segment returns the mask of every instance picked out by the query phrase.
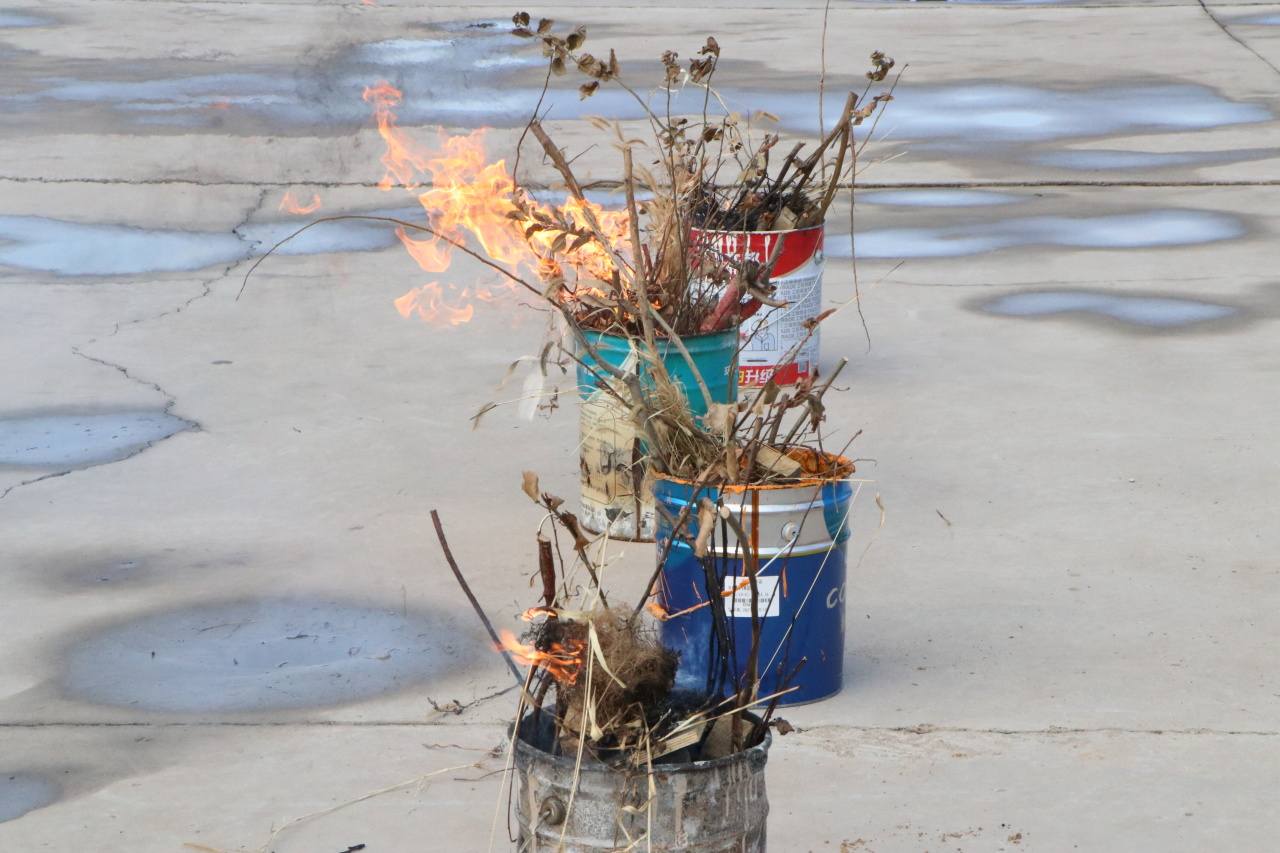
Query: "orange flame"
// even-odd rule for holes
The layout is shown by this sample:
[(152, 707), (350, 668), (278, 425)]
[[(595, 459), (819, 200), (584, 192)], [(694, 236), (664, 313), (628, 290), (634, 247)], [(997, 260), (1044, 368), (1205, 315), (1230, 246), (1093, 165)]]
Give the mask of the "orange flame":
[[(474, 313), (474, 306), (469, 304), (457, 306), (450, 305), (445, 301), (442, 287), (437, 283), (433, 282), (414, 289), (394, 301), (395, 306), (402, 316), (407, 318), (416, 313), (427, 321), (443, 321), (455, 326), (469, 321)], [(460, 296), (465, 299), (467, 292), (464, 288)]]
[(321, 208), (322, 202), (319, 196), (313, 194), (312, 203), (306, 206), (300, 205), (298, 200), (292, 191), (286, 191), (277, 209), (291, 213), (303, 215), (312, 213)]
[(561, 645), (555, 643), (547, 653), (522, 643), (509, 631), (503, 628), (500, 632), (501, 641), (496, 650), (510, 652), (524, 665), (541, 667), (559, 682), (568, 685), (574, 684), (583, 666), (586, 645), (583, 641), (573, 640)]
[[(439, 152), (431, 152), (397, 125), (394, 110), (401, 102), (402, 93), (384, 80), (364, 91), (364, 99), (372, 103), (378, 128), (388, 148), (380, 160), (387, 169), (378, 187), (386, 191), (398, 185), (413, 190), (428, 186), (416, 196), (428, 215), (429, 231), (409, 236), (402, 228), (396, 233), (423, 270), (434, 274), (448, 270), (454, 248), (471, 236), (479, 245), (480, 253), (511, 270), (513, 274), (532, 276), (549, 283), (565, 274), (555, 255), (585, 280), (610, 281), (615, 267), (609, 252), (594, 240), (578, 240), (534, 221), (525, 221), (516, 202), (518, 190), (503, 160), (487, 163), (483, 129), (455, 137), (439, 131)], [(615, 250), (627, 243), (628, 223), (626, 212), (612, 212), (590, 202), (570, 198), (559, 208), (564, 221), (584, 232), (593, 221)], [(501, 290), (514, 291), (514, 282), (500, 289), (475, 289), (472, 297), (491, 302)], [(525, 199), (525, 207), (552, 222), (553, 209)], [(455, 313), (443, 315), (449, 323), (466, 322)], [(438, 319), (439, 315), (418, 312), (425, 318)]]

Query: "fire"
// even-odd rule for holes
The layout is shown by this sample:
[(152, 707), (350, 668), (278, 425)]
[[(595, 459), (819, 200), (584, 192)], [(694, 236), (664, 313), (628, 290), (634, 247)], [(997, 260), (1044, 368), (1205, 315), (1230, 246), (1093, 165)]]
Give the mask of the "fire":
[(292, 191), (286, 191), (277, 209), (294, 214), (304, 215), (312, 213), (321, 208), (322, 202), (319, 196), (313, 194), (312, 203), (306, 206), (302, 206)]
[(497, 651), (507, 651), (513, 654), (520, 663), (529, 666), (538, 666), (544, 669), (560, 683), (570, 685), (575, 683), (583, 665), (586, 646), (585, 642), (574, 640), (569, 641), (562, 645), (554, 643), (550, 650), (545, 652), (519, 642), (517, 638), (508, 630), (502, 628), (500, 632), (501, 642)]
[[(416, 313), (428, 322), (440, 321), (455, 325), (469, 322), (474, 312), (474, 305), (464, 304), (457, 306), (450, 305), (445, 301), (442, 287), (437, 283), (433, 282), (414, 289), (394, 301), (395, 306), (402, 316), (407, 318)], [(468, 292), (464, 289), (460, 295), (464, 300)]]
[[(470, 238), (479, 244), (479, 252), (517, 275), (548, 282), (564, 277), (563, 265), (568, 265), (581, 280), (590, 279), (599, 284), (612, 280), (615, 266), (609, 252), (593, 239), (566, 239), (565, 231), (542, 227), (536, 220), (541, 216), (552, 222), (556, 211), (522, 195), (502, 159), (488, 163), (484, 128), (459, 137), (438, 132), (438, 150), (432, 151), (396, 125), (395, 108), (401, 103), (402, 93), (383, 81), (364, 91), (364, 99), (373, 104), (376, 123), (387, 147), (381, 161), (387, 170), (378, 187), (387, 191), (398, 185), (415, 192), (427, 215), (430, 231), (411, 235), (402, 227), (396, 233), (424, 272), (441, 273), (449, 268), (454, 248)], [(626, 213), (608, 211), (598, 205), (570, 197), (559, 209), (562, 220), (584, 231), (593, 219), (616, 253), (627, 243), (628, 221)], [(428, 298), (434, 301), (432, 310), (417, 312), (424, 318), (457, 324), (470, 319), (473, 306), (467, 303), (440, 312), (438, 284), (416, 289), (396, 302), (415, 306), (423, 300), (422, 291), (435, 287)], [(494, 302), (502, 292), (515, 291), (514, 283), (491, 288), (476, 288), (469, 298)], [(522, 206), (535, 215), (531, 222), (520, 211)], [(405, 317), (414, 311), (400, 308)]]

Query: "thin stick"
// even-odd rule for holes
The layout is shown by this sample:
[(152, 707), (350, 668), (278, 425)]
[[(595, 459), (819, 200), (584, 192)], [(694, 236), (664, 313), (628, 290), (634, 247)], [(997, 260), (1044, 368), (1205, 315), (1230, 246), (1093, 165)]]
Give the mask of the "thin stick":
[(500, 649), (504, 659), (512, 673), (520, 684), (525, 684), (525, 679), (508, 652), (504, 648), (499, 637), (461, 572), (452, 554), (446, 539), (437, 510), (433, 509), (430, 512), (441, 547), (445, 557), (457, 580), (479, 618), (496, 645)]

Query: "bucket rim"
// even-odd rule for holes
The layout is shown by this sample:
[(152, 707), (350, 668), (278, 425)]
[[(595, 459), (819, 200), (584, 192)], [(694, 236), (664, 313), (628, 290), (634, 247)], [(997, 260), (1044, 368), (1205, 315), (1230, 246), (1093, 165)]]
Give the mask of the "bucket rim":
[[(682, 341), (711, 339), (720, 336), (728, 337), (731, 335), (735, 337), (739, 334), (739, 323), (725, 329), (709, 332), (701, 332), (678, 335)], [(584, 335), (627, 341), (637, 339), (638, 335), (620, 334), (594, 329), (583, 329)], [(660, 342), (670, 341), (670, 336), (660, 330), (655, 329), (655, 337)]]
[[(756, 491), (809, 488), (848, 480), (856, 471), (855, 461), (835, 454), (801, 448), (793, 448), (785, 454), (803, 464), (807, 463), (816, 467), (819, 460), (831, 463), (838, 469), (833, 473), (809, 475), (797, 482), (782, 484), (724, 484), (717, 486), (703, 488), (721, 493), (745, 493)], [(697, 481), (655, 471), (653, 475), (655, 479), (691, 487), (697, 486)], [(803, 453), (802, 458), (795, 458), (794, 453)]]
[[(680, 774), (696, 773), (749, 760), (757, 755), (767, 758), (772, 742), (772, 733), (766, 729), (764, 739), (758, 744), (730, 755), (710, 760), (668, 764), (655, 764), (650, 768), (653, 773)], [(508, 739), (513, 743), (513, 751), (538, 755), (553, 765), (567, 768), (580, 767), (585, 770), (623, 773), (629, 770), (607, 764), (585, 760), (579, 765), (575, 756), (567, 755), (555, 756), (517, 736), (518, 721), (508, 723)], [(533, 712), (527, 711), (521, 720), (528, 719)], [(747, 712), (750, 719), (759, 720), (758, 716)], [(644, 771), (644, 767), (637, 767), (635, 771)]]
[(744, 231), (740, 230), (705, 229), (694, 226), (689, 227), (692, 233), (711, 235), (723, 234), (744, 235), (773, 235), (802, 233), (825, 228), (825, 221), (816, 225), (798, 229)]

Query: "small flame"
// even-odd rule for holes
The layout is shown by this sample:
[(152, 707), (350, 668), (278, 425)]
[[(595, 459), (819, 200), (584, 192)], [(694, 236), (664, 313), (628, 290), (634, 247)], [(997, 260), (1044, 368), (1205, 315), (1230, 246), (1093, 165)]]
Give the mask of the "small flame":
[(302, 206), (292, 191), (286, 191), (277, 210), (286, 211), (293, 214), (303, 215), (312, 213), (321, 208), (322, 204), (321, 198), (317, 195), (313, 194), (312, 203), (306, 206)]
[[(613, 278), (614, 264), (609, 252), (593, 240), (568, 240), (563, 231), (547, 228), (536, 221), (540, 217), (551, 223), (553, 210), (526, 198), (523, 205), (535, 215), (535, 221), (527, 221), (517, 202), (517, 188), (503, 160), (487, 163), (483, 129), (459, 137), (438, 133), (439, 150), (433, 153), (396, 125), (395, 108), (401, 103), (402, 93), (385, 81), (365, 89), (364, 99), (373, 104), (376, 123), (387, 147), (381, 161), (387, 170), (378, 187), (386, 191), (398, 185), (414, 191), (428, 216), (430, 231), (409, 235), (402, 227), (396, 233), (424, 272), (441, 273), (449, 268), (453, 250), (470, 236), (478, 242), (481, 253), (498, 264), (506, 265), (514, 274), (534, 276), (546, 283), (563, 277), (564, 270), (551, 256), (557, 256), (582, 277), (607, 282)], [(626, 212), (612, 212), (590, 202), (569, 198), (560, 208), (564, 217), (582, 230), (593, 220), (617, 252), (627, 243), (628, 223)], [(474, 289), (472, 298), (494, 302), (501, 294), (515, 291), (514, 282), (500, 286)], [(441, 319), (457, 325), (461, 306), (452, 313), (417, 312), (426, 319)]]
[[(450, 305), (445, 301), (443, 289), (438, 283), (432, 282), (412, 290), (393, 302), (402, 316), (407, 318), (416, 313), (425, 320), (446, 322), (453, 326), (468, 322), (474, 313), (474, 306), (469, 304), (457, 306)], [(464, 289), (460, 295), (464, 300), (468, 292)]]
[(501, 629), (500, 634), (501, 641), (496, 650), (510, 652), (524, 665), (541, 667), (560, 683), (570, 685), (575, 683), (583, 665), (586, 643), (575, 639), (562, 644), (552, 644), (549, 651), (544, 652), (522, 643), (509, 630)]

